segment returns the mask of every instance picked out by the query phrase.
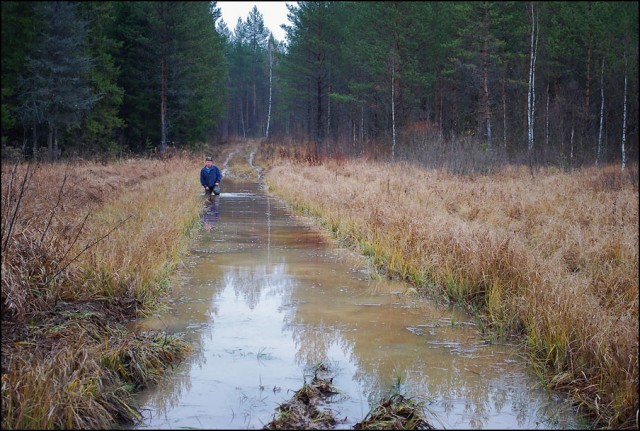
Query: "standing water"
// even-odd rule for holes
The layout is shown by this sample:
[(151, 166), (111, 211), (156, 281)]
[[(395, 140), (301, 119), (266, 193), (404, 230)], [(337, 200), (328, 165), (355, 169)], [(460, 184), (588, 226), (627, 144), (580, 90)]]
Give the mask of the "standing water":
[(427, 421), (437, 428), (520, 429), (576, 428), (577, 420), (560, 397), (543, 389), (514, 347), (484, 343), (478, 328), (467, 314), (411, 295), (407, 285), (378, 278), (368, 272), (366, 261), (332, 242), (305, 221), (290, 214), (283, 202), (262, 192), (257, 184), (226, 181), (222, 194), (206, 204), (202, 229), (193, 237), (190, 255), (175, 286), (177, 297), (171, 311), (139, 322), (142, 327), (181, 335), (194, 346), (194, 353), (170, 373), (164, 382), (138, 395), (145, 417), (140, 429), (260, 429), (273, 419), (277, 406), (290, 399), (305, 383), (311, 383), (314, 365), (324, 364), (332, 371), (334, 385), (341, 393), (323, 408), (330, 408), (340, 421), (335, 429), (350, 429), (364, 418), (375, 404), (396, 391), (424, 404)]

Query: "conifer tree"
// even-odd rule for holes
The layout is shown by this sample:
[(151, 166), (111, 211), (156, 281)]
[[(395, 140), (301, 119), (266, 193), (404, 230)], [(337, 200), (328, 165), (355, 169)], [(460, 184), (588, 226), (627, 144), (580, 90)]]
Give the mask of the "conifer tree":
[(60, 151), (59, 143), (60, 131), (79, 126), (84, 117), (100, 97), (93, 94), (88, 80), (95, 61), (86, 53), (87, 35), (87, 21), (80, 16), (78, 3), (66, 2), (43, 2), (34, 4), (34, 18), (37, 23), (32, 45), (27, 55), (25, 71), (20, 80), (21, 85), (20, 98), (22, 102), (20, 109), (22, 124), (31, 128), (33, 139), (33, 154), (37, 156), (38, 150), (38, 128), (45, 127), (47, 135), (48, 160), (56, 160)]

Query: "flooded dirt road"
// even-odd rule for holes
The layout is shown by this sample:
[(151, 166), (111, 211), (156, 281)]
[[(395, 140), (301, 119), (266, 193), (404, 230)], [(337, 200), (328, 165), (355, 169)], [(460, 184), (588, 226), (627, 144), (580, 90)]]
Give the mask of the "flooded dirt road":
[(427, 418), (436, 428), (493, 429), (576, 428), (577, 421), (557, 395), (545, 392), (513, 347), (485, 344), (473, 320), (460, 311), (411, 296), (405, 284), (382, 280), (369, 273), (365, 260), (333, 243), (303, 219), (292, 216), (281, 201), (267, 195), (256, 183), (225, 181), (222, 194), (207, 205), (203, 226), (191, 241), (191, 253), (175, 284), (176, 296), (172, 311), (140, 322), (145, 327), (181, 334), (195, 346), (193, 355), (169, 374), (167, 381), (140, 394), (139, 400), (146, 417), (141, 429), (259, 429), (273, 419), (276, 408), (313, 377), (312, 368), (321, 362), (329, 366), (335, 375), (333, 383), (341, 392), (328, 406), (342, 422), (335, 428), (348, 429), (364, 418), (372, 406), (395, 389), (426, 404)]

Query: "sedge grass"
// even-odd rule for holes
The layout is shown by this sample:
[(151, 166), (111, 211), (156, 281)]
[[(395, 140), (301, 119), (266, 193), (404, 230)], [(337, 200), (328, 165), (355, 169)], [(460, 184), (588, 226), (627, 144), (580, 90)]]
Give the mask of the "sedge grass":
[(339, 239), (356, 246), (388, 275), (410, 281), (426, 293), (447, 296), (480, 313), (486, 327), (497, 336), (520, 335), (530, 356), (550, 386), (567, 390), (579, 404), (580, 412), (591, 416), (596, 425), (611, 427), (635, 427), (638, 410), (638, 211), (637, 166), (628, 175), (615, 166), (571, 172), (541, 171), (532, 176), (527, 168), (510, 167), (492, 175), (459, 177), (442, 170), (424, 169), (405, 163), (390, 164), (359, 160), (310, 163), (302, 158), (276, 157), (283, 152), (270, 148), (264, 163), (269, 169), (265, 177), (270, 190), (288, 200), (294, 208), (321, 219)]
[[(90, 231), (98, 233), (126, 219), (122, 227), (111, 234), (108, 241), (100, 242), (83, 255), (80, 262), (86, 273), (98, 275), (96, 280), (87, 275), (85, 288), (99, 295), (110, 297), (130, 296), (144, 304), (153, 304), (154, 300), (162, 296), (166, 283), (161, 283), (175, 267), (183, 250), (185, 233), (198, 222), (200, 202), (193, 191), (197, 172), (187, 175), (182, 171), (174, 171), (162, 177), (148, 181), (136, 190), (123, 194), (116, 200), (97, 211), (94, 222), (90, 227)], [(192, 189), (189, 197), (186, 200), (183, 191)]]
[(168, 277), (179, 262), (190, 229), (198, 223), (201, 204), (198, 179), (199, 162), (190, 157), (175, 157), (164, 160), (137, 159), (105, 164), (73, 163), (2, 166), (2, 290), (3, 320), (2, 343), (2, 429), (108, 428), (118, 423), (131, 423), (140, 417), (131, 398), (131, 391), (156, 381), (166, 367), (188, 354), (190, 346), (179, 339), (156, 334), (133, 334), (123, 329), (123, 324), (161, 305), (169, 285)]

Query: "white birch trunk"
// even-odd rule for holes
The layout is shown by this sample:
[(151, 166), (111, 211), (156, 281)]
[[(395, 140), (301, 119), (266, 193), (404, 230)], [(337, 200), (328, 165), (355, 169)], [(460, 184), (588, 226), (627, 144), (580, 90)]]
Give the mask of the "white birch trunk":
[(356, 119), (353, 119), (352, 122), (352, 135), (353, 135), (352, 139), (352, 143), (354, 150), (356, 147), (356, 130), (357, 128)]
[(364, 104), (365, 103), (361, 102), (361, 119), (360, 138), (360, 142), (363, 143), (364, 141)]
[(167, 76), (167, 68), (165, 55), (164, 50), (164, 44), (163, 47), (163, 51), (161, 61), (161, 102), (160, 106), (161, 112), (161, 138), (160, 151), (164, 153), (167, 143)]
[(47, 153), (48, 161), (52, 162), (53, 160), (53, 127), (50, 123), (49, 127), (47, 139)]
[(270, 123), (272, 104), (272, 76), (273, 62), (272, 45), (270, 39), (268, 44), (269, 52), (269, 96), (268, 113), (266, 129), (266, 136), (268, 139), (270, 128)]
[(536, 72), (537, 56), (537, 52), (539, 33), (539, 28), (536, 17), (535, 24), (535, 44), (533, 54), (533, 67), (531, 87), (532, 87), (532, 110), (531, 114), (532, 134), (532, 143), (533, 145), (534, 131), (535, 117), (536, 99), (535, 82)]
[[(34, 116), (33, 123), (32, 147), (33, 156), (34, 160), (38, 160), (38, 140), (37, 127), (37, 123), (36, 116)], [(35, 104), (35, 100), (33, 103), (34, 107), (34, 112), (38, 113), (37, 112)]]
[(507, 124), (506, 103), (506, 94), (503, 94), (503, 141), (506, 147), (507, 137)]
[(533, 149), (534, 125), (535, 99), (535, 68), (537, 52), (538, 32), (534, 8), (533, 3), (531, 5), (531, 18), (532, 24), (531, 37), (529, 79), (527, 102), (528, 112), (527, 110), (528, 128), (528, 151), (531, 155)]
[(391, 92), (391, 99), (392, 121), (392, 160), (395, 160), (396, 135), (395, 118), (395, 53), (392, 59), (392, 69)]
[(329, 137), (330, 133), (330, 128), (331, 108), (331, 98), (329, 94), (327, 97), (327, 127), (326, 136)]
[(546, 147), (548, 150), (549, 145), (549, 136), (550, 132), (549, 127), (549, 105), (550, 101), (549, 92), (549, 85), (547, 82), (546, 95), (545, 120), (545, 149)]
[(621, 146), (621, 169), (624, 170), (626, 166), (626, 155), (625, 151), (626, 135), (627, 110), (627, 59), (625, 53), (625, 75), (624, 80), (623, 113), (622, 133)]
[(601, 155), (602, 145), (603, 126), (604, 110), (604, 86), (603, 88), (604, 82), (604, 56), (602, 60), (601, 77), (601, 100), (600, 119), (598, 140), (597, 144), (596, 157), (596, 166), (598, 168)]
[(572, 118), (571, 132), (570, 139), (570, 166), (573, 166), (574, 140), (574, 131), (575, 133), (574, 119)]
[(502, 93), (503, 111), (503, 144), (506, 148), (507, 136), (507, 125), (506, 102), (506, 83), (507, 67), (506, 62), (503, 71)]
[(440, 120), (438, 129), (439, 139), (441, 142), (443, 139), (443, 92), (441, 89), (440, 94), (440, 111), (439, 116)]
[(60, 152), (58, 144), (58, 134), (57, 132), (58, 128), (56, 127), (54, 128), (53, 137), (53, 159), (54, 161), (58, 160), (58, 159)]
[(488, 30), (488, 12), (485, 8), (483, 19), (483, 47), (482, 51), (483, 83), (483, 104), (485, 128), (487, 139), (487, 147), (490, 151), (492, 149), (491, 114), (489, 103), (488, 74)]
[(241, 124), (243, 137), (246, 137), (246, 134), (244, 120), (244, 109), (242, 104), (242, 100), (240, 100), (240, 110)]
[(332, 90), (331, 85), (331, 73), (330, 71), (328, 76), (329, 84), (329, 91), (327, 97), (327, 127), (325, 135), (328, 138), (330, 135), (330, 128), (331, 108), (331, 99), (330, 94)]
[(160, 9), (161, 31), (160, 39), (161, 47), (160, 69), (161, 97), (160, 109), (161, 123), (161, 133), (160, 152), (163, 154), (167, 146), (168, 132), (167, 116), (168, 114), (168, 77), (169, 69), (167, 61), (168, 54), (167, 49), (167, 32), (168, 32), (167, 28), (165, 4), (161, 3), (159, 5)]

